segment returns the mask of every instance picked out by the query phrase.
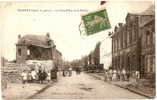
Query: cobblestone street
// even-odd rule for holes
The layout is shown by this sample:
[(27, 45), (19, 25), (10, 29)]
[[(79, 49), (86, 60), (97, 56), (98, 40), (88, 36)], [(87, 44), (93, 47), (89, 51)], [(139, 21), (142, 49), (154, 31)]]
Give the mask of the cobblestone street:
[(132, 98), (140, 99), (144, 99), (145, 97), (139, 95), (131, 92), (129, 91), (118, 87), (104, 82), (100, 80), (98, 80), (93, 77), (88, 75), (89, 74), (81, 73), (81, 75), (76, 75), (73, 71), (73, 73), (72, 77), (60, 77), (58, 81), (58, 82), (55, 83), (50, 87), (41, 93), (34, 96), (33, 99), (64, 99), (62, 98), (66, 99), (70, 98), (71, 99), (114, 99), (121, 98), (134, 99)]

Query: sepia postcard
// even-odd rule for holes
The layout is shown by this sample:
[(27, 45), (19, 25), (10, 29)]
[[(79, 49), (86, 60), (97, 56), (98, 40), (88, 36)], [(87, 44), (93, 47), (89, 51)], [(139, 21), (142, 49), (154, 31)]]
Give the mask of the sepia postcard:
[(1, 63), (1, 99), (6, 100), (10, 100), (39, 99), (110, 99), (154, 99), (156, 96), (156, 81), (155, 54), (155, 0), (139, 1), (114, 1), (110, 0), (108, 1), (44, 1), (18, 2), (16, 1), (0, 2), (0, 29)]

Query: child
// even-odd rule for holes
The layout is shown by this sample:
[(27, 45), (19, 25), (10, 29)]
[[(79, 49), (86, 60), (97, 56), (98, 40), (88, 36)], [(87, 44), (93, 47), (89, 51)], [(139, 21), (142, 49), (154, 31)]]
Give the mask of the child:
[(48, 72), (48, 74), (47, 79), (49, 83), (51, 79), (51, 74), (49, 70)]
[(25, 70), (24, 70), (21, 75), (22, 77), (22, 83), (25, 84), (27, 80), (27, 74)]

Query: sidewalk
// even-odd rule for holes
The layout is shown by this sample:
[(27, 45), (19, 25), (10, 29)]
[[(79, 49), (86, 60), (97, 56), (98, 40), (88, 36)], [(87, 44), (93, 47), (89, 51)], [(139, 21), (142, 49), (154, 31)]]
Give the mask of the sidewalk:
[(37, 93), (47, 87), (50, 83), (48, 84), (44, 84), (30, 83), (23, 84), (19, 83), (9, 83), (8, 82), (7, 87), (2, 93), (2, 98), (6, 100), (21, 99), (19, 100), (24, 99), (26, 99)]
[[(154, 98), (155, 96), (155, 88), (143, 87), (145, 86), (140, 85), (137, 87), (133, 86), (131, 82), (125, 81), (111, 81), (107, 83), (112, 84), (114, 85), (128, 90), (137, 94), (142, 95), (148, 98)], [(100, 74), (96, 73), (90, 73), (90, 75), (100, 80), (103, 80), (104, 82), (104, 78), (103, 75), (99, 73)]]

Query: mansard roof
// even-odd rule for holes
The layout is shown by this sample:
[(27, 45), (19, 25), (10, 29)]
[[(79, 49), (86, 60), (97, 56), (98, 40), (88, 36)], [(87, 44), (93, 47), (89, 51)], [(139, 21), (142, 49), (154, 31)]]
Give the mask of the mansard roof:
[(41, 35), (37, 35), (29, 34), (24, 36), (20, 38), (19, 39), (17, 45), (21, 45), (19, 44), (23, 45), (22, 44), (30, 46), (29, 45), (39, 46), (40, 47), (47, 48), (54, 47), (55, 46), (53, 40), (52, 40), (47, 36)]
[(153, 5), (151, 6), (147, 9), (145, 11), (136, 13), (128, 12), (127, 17), (126, 15), (126, 20), (130, 15), (134, 16), (132, 15), (137, 16), (150, 16), (155, 15), (155, 6)]

